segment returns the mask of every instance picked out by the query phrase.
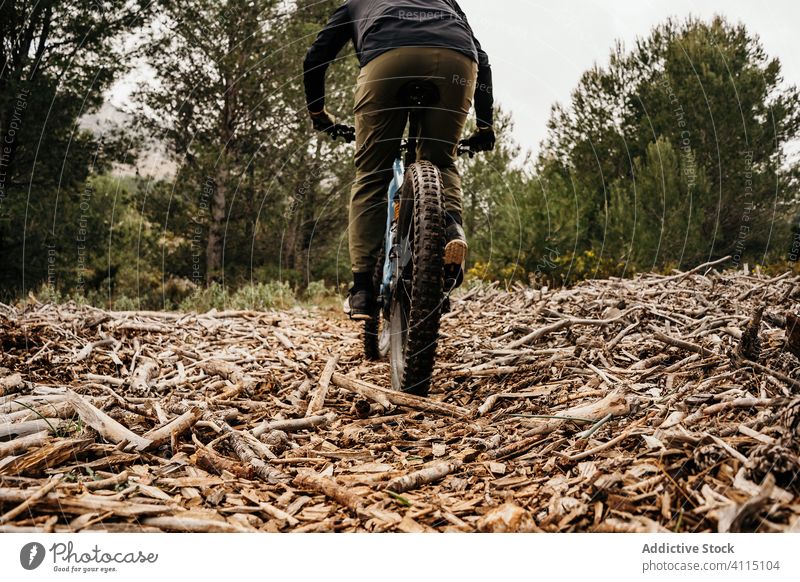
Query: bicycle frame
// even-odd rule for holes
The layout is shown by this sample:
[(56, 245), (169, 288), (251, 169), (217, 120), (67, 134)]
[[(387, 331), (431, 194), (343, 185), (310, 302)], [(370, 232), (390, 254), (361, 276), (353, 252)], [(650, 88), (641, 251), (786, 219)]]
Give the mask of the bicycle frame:
[(398, 157), (393, 164), (393, 177), (388, 189), (387, 204), (387, 217), (384, 243), (385, 247), (383, 276), (381, 284), (380, 295), (383, 297), (388, 297), (388, 292), (391, 288), (392, 280), (396, 267), (396, 263), (398, 259), (398, 254), (394, 252), (396, 229), (392, 227), (394, 216), (394, 209), (395, 201), (404, 181), (405, 167), (402, 157)]

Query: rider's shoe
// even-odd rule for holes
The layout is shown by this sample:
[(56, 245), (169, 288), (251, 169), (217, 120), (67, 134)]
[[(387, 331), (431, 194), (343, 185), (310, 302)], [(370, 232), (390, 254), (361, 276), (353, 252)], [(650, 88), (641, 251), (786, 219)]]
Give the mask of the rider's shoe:
[(445, 285), (446, 289), (450, 290), (460, 286), (463, 282), (465, 261), (468, 249), (468, 246), (463, 228), (458, 222), (452, 221), (447, 227), (445, 232), (446, 244), (444, 251), (444, 265)]
[(375, 300), (372, 292), (368, 290), (351, 288), (348, 296), (345, 300), (343, 306), (344, 311), (352, 320), (364, 321), (373, 319), (375, 310)]

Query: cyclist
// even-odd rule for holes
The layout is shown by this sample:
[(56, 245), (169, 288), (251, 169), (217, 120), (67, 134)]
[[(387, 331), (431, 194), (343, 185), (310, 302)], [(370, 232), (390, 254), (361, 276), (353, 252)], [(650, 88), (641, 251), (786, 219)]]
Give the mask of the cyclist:
[(354, 319), (366, 320), (373, 316), (375, 296), (372, 279), (386, 224), (386, 192), (392, 177), (392, 167), (407, 120), (407, 111), (400, 102), (399, 91), (410, 79), (425, 79), (437, 85), (439, 100), (420, 115), (421, 137), (417, 157), (434, 163), (441, 171), (446, 217), (445, 271), (460, 285), (468, 246), (462, 226), (461, 180), (455, 165), (458, 142), (474, 99), (478, 128), (464, 143), (477, 152), (494, 148), (492, 76), (488, 58), (476, 38), (456, 0), (349, 0), (335, 12), (309, 49), (304, 62), (304, 83), (308, 110), (315, 130), (332, 131), (336, 121), (325, 108), (325, 74), (329, 65), (349, 40), (353, 43), (361, 68), (355, 91), (356, 175), (351, 192), (349, 212), (349, 247), (354, 282), (345, 304), (345, 311)]

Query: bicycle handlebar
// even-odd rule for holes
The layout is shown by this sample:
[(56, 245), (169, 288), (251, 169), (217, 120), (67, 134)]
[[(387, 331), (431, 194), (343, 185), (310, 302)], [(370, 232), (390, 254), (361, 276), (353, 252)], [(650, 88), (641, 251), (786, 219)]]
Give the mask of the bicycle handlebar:
[(355, 128), (344, 124), (334, 124), (325, 131), (334, 141), (341, 137), (344, 139), (345, 143), (350, 143), (355, 141)]
[(459, 145), (457, 149), (457, 156), (468, 155), (472, 159), (478, 152), (474, 150), (469, 146)]
[[(346, 144), (355, 141), (355, 127), (344, 124), (335, 124), (325, 131), (334, 141), (341, 137)], [(457, 148), (457, 156), (468, 155), (471, 159), (479, 152), (471, 148), (471, 147), (460, 142)]]

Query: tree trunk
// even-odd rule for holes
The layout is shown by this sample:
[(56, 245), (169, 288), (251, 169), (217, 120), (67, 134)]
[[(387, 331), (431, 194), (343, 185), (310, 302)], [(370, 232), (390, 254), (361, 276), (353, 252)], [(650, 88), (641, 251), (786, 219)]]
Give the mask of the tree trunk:
[[(210, 205), (210, 218), (207, 251), (207, 278), (208, 284), (220, 278), (224, 275), (223, 253), (224, 245), (224, 228), (227, 194), (231, 176), (231, 159), (234, 149), (233, 139), (234, 135), (234, 110), (238, 93), (235, 86), (235, 81), (231, 82), (223, 73), (224, 82), (223, 103), (219, 124), (219, 143), (220, 153), (216, 168), (217, 177)], [(233, 42), (229, 38), (229, 48)]]
[(224, 169), (220, 174), (220, 178), (215, 183), (210, 205), (210, 217), (206, 257), (207, 282), (211, 283), (222, 274), (223, 248), (223, 231), (225, 214), (227, 181), (226, 171)]

